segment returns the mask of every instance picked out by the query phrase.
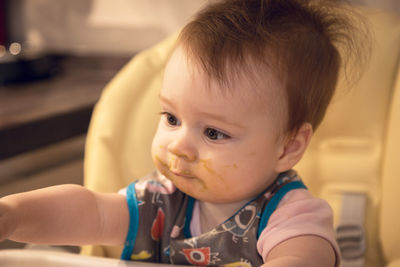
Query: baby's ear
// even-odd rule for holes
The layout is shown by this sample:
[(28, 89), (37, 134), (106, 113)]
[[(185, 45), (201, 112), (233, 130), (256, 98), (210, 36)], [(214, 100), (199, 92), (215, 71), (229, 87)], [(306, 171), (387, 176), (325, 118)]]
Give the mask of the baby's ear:
[(304, 123), (297, 132), (297, 133), (284, 141), (282, 145), (279, 156), (277, 164), (275, 169), (278, 173), (286, 171), (292, 168), (302, 157), (310, 141), (312, 134), (312, 125), (309, 123)]

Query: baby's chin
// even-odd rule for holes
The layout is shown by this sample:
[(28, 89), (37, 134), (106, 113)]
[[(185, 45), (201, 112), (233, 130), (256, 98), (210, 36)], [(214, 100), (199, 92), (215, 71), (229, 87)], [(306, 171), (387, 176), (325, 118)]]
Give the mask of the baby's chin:
[(168, 179), (182, 192), (200, 201), (217, 204), (227, 204), (239, 202), (253, 198), (249, 194), (245, 194), (242, 190), (238, 192), (233, 192), (227, 189), (223, 190), (213, 190), (215, 188), (205, 183), (203, 179), (196, 177), (190, 178), (174, 175), (169, 169), (169, 165), (157, 156), (156, 155), (153, 159), (156, 169), (160, 173)]
[(199, 201), (215, 204), (228, 204), (237, 203), (250, 200), (252, 199), (252, 197), (244, 196), (239, 197), (235, 196), (234, 196), (228, 192), (226, 192), (227, 195), (225, 196), (219, 192), (217, 192), (205, 189), (201, 186), (195, 186), (190, 188), (186, 187), (179, 183), (175, 183), (171, 180), (178, 189), (186, 194)]
[(214, 193), (210, 192), (207, 188), (205, 184), (201, 179), (195, 178), (188, 178), (176, 176), (164, 168), (162, 167), (157, 170), (173, 183), (177, 189), (186, 194), (192, 197), (197, 200), (202, 201), (216, 203), (225, 203), (217, 198)]

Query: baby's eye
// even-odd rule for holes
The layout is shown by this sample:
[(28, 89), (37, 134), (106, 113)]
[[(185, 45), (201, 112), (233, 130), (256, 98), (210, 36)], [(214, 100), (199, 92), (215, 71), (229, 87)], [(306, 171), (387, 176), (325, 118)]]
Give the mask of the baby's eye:
[(231, 137), (215, 129), (211, 128), (207, 128), (204, 132), (205, 135), (208, 139), (213, 140), (217, 140), (228, 139)]
[(181, 123), (175, 116), (170, 113), (166, 112), (162, 112), (161, 114), (165, 116), (168, 124), (172, 126), (177, 126), (181, 125)]

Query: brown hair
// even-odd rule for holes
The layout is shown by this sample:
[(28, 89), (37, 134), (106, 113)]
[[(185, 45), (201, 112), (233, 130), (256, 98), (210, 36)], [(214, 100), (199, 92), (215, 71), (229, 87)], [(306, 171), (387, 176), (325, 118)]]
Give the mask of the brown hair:
[(362, 51), (358, 48), (356, 34), (358, 30), (354, 23), (355, 16), (353, 10), (331, 1), (283, 0), (222, 0), (209, 5), (199, 12), (193, 20), (183, 28), (178, 41), (194, 61), (199, 64), (208, 76), (224, 84), (229, 84), (229, 80), (233, 75), (243, 73), (250, 74), (252, 68), (250, 62), (257, 66), (261, 65), (260, 71), (272, 71), (284, 89), (288, 108), (288, 117), (286, 129), (289, 133), (295, 133), (304, 122), (310, 122), (315, 130), (322, 120), (328, 105), (335, 91), (341, 65), (346, 60), (342, 60), (339, 52), (342, 48), (346, 53), (346, 59), (355, 58), (354, 62), (361, 59)]

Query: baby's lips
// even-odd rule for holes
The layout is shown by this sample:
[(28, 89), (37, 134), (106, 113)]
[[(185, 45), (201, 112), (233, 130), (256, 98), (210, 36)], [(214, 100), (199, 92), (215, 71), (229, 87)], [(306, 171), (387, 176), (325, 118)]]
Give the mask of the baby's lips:
[(197, 178), (193, 175), (192, 175), (190, 171), (178, 171), (170, 170), (174, 175), (183, 177), (188, 178)]

